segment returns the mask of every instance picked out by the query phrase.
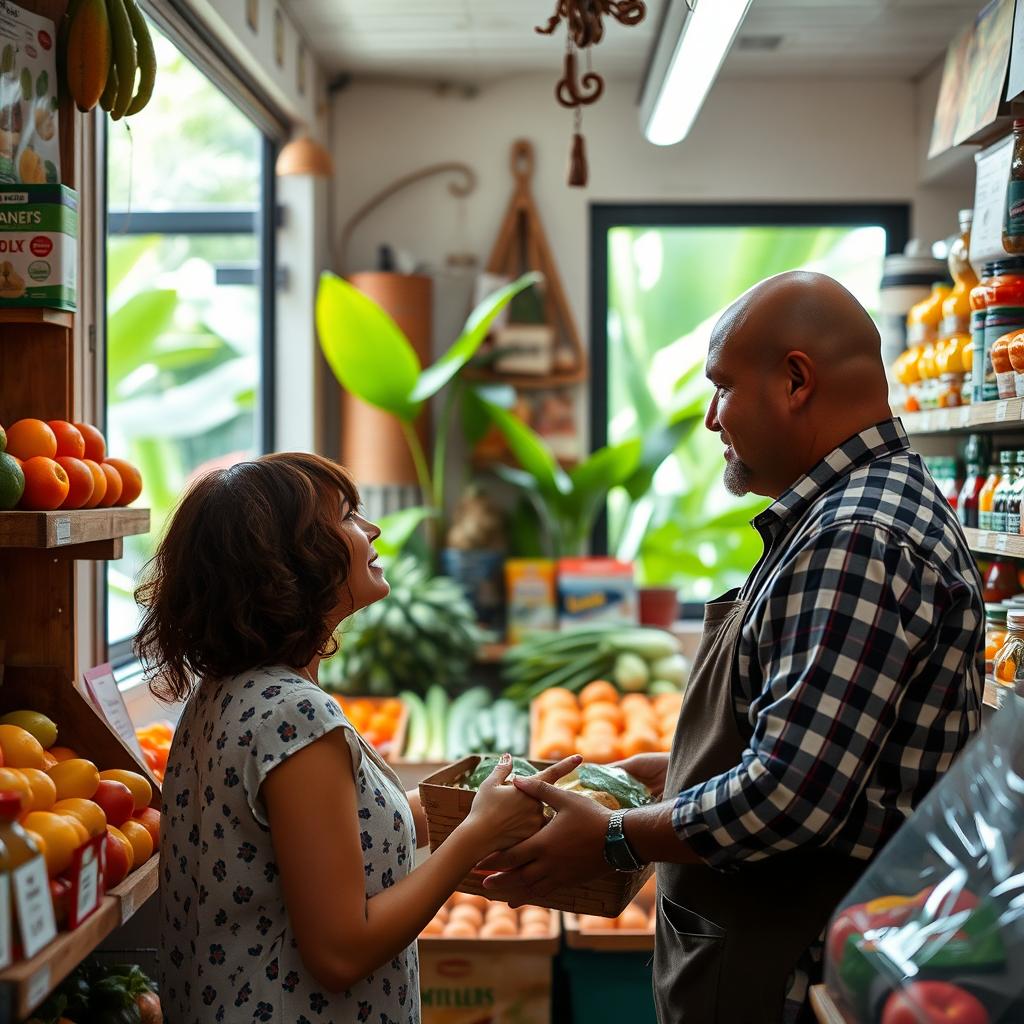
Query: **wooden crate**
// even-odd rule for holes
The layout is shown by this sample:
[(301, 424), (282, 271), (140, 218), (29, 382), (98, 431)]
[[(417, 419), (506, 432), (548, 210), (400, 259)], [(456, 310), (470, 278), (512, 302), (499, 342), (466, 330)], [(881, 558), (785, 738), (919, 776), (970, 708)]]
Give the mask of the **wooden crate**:
[(563, 916), (566, 945), (572, 948), (596, 951), (623, 952), (652, 951), (654, 947), (654, 931), (650, 929), (637, 930), (629, 929), (612, 929), (605, 931), (585, 931), (580, 929), (578, 915), (566, 912)]
[(557, 954), (560, 946), (560, 915), (552, 910), (550, 917), (551, 926), (548, 935), (533, 937), (496, 937), (450, 938), (433, 935), (429, 936), (421, 935), (418, 940), (421, 951), (432, 950), (442, 953), (482, 954), (487, 955), (505, 954), (553, 956)]
[[(480, 760), (479, 755), (471, 755), (429, 776), (420, 783), (419, 792), (428, 824), (430, 849), (435, 851), (468, 814), (475, 795), (473, 791), (458, 788), (457, 783), (476, 767)], [(579, 914), (615, 917), (630, 903), (653, 872), (653, 864), (635, 874), (626, 874), (609, 869), (608, 873), (588, 883), (570, 887), (533, 902), (545, 908)], [(487, 872), (473, 871), (458, 887), (459, 891), (490, 897), (492, 893), (482, 885)], [(531, 761), (538, 768), (548, 767), (546, 762)]]

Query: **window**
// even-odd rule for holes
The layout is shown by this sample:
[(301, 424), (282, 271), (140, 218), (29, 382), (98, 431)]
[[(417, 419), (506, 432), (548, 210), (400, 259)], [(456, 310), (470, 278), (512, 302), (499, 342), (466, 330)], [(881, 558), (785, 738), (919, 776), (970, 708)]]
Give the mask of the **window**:
[(270, 347), (273, 258), (270, 219), (263, 213), (273, 209), (271, 145), (255, 124), (166, 37), (153, 30), (159, 68), (156, 89), (145, 117), (109, 124), (107, 143), (107, 251), (106, 428), (109, 451), (128, 459), (141, 469), (145, 486), (139, 503), (152, 509), (151, 533), (125, 539), (125, 557), (107, 566), (107, 633), (113, 661), (126, 659), (139, 617), (132, 595), (140, 569), (153, 553), (166, 520), (182, 490), (196, 473), (257, 455), (270, 447)]
[[(768, 276), (794, 269), (818, 270), (840, 280), (876, 315), (884, 255), (903, 249), (908, 229), (907, 207), (597, 207), (592, 208), (593, 269), (593, 333), (592, 419), (594, 447), (649, 431), (666, 412), (697, 399), (705, 409), (712, 393), (703, 371), (709, 337), (717, 318), (742, 292)], [(635, 563), (640, 585), (677, 587), (684, 606), (694, 608), (743, 581), (762, 551), (757, 533), (741, 528), (768, 503), (754, 495), (736, 499), (724, 490), (720, 441), (701, 426), (689, 434), (657, 473), (650, 494), (634, 504), (618, 493), (610, 498), (598, 545)]]

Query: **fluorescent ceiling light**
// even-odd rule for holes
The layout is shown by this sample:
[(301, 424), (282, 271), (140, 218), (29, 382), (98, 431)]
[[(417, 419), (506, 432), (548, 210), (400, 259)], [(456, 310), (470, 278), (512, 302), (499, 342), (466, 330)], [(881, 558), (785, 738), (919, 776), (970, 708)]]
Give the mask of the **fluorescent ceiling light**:
[(667, 0), (666, 14), (653, 55), (641, 99), (641, 120), (646, 138), (655, 145), (666, 146), (678, 143), (688, 134), (749, 9), (752, 0)]

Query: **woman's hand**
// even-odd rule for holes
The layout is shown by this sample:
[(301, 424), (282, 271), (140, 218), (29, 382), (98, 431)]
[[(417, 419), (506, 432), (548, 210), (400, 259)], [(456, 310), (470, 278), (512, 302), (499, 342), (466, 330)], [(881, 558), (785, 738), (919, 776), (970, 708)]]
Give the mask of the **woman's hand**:
[[(474, 799), (470, 813), (458, 828), (472, 834), (480, 849), (480, 859), (490, 854), (510, 847), (535, 834), (544, 824), (544, 805), (521, 792), (508, 781), (513, 769), (511, 755), (504, 754), (490, 775), (481, 785)], [(582, 760), (578, 755), (573, 755), (542, 771), (535, 777), (540, 781), (552, 784), (576, 768)]]
[(646, 786), (659, 801), (663, 796), (669, 758), (668, 753), (641, 753), (614, 763), (611, 767), (617, 767), (624, 770)]

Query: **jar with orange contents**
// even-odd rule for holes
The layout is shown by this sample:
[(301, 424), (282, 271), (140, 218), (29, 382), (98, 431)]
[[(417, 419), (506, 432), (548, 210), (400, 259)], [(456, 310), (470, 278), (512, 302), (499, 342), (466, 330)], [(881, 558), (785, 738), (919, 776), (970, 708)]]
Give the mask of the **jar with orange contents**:
[(1009, 349), (1011, 339), (1019, 332), (1015, 331), (1003, 335), (996, 339), (991, 350), (991, 360), (996, 379), (997, 395), (998, 399), (1007, 399), (1016, 397), (1016, 388), (1014, 370), (1011, 361)]
[[(981, 400), (986, 401), (998, 399), (999, 395), (995, 368), (993, 364), (993, 350), (997, 342), (1002, 340), (1004, 336), (1024, 328), (1024, 258), (1016, 257), (992, 263), (994, 275), (988, 283), (986, 293), (984, 331), (984, 348), (981, 360), (982, 390)], [(978, 380), (977, 369), (974, 374), (975, 388)], [(976, 357), (978, 352), (976, 340)]]
[(1019, 692), (1024, 692), (1024, 609), (1010, 609), (1007, 614), (1008, 631), (1005, 641), (995, 656), (993, 667), (993, 677), (996, 683), (1006, 686), (1012, 686)]
[(1007, 639), (1008, 634), (1007, 619), (1008, 609), (1004, 604), (986, 603), (985, 608), (985, 648), (986, 676), (993, 676), (995, 658)]

